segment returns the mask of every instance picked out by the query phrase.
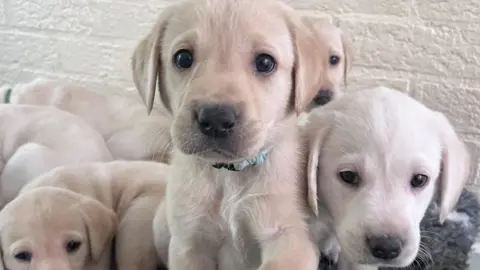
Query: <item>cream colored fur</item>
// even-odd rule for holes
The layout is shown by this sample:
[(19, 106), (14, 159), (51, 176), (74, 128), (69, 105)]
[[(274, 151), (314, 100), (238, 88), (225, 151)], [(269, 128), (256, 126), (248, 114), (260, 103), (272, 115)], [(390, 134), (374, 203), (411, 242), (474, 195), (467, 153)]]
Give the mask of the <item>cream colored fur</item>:
[[(91, 260), (88, 253), (74, 254), (74, 258), (63, 262), (64, 247), (51, 240), (65, 238), (64, 242), (68, 240), (69, 235), (62, 235), (66, 232), (73, 231), (79, 226), (79, 219), (71, 216), (89, 210), (83, 207), (83, 203), (94, 199), (109, 215), (102, 217), (89, 225), (91, 230), (101, 230), (104, 235), (88, 234), (88, 239), (84, 236), (80, 237), (80, 241), (86, 245), (87, 240), (91, 243), (98, 243), (97, 250), (110, 250), (112, 236), (115, 235), (115, 263), (118, 270), (155, 270), (160, 263), (154, 246), (152, 224), (155, 211), (164, 198), (166, 186), (166, 180), (169, 166), (162, 163), (143, 161), (115, 161), (104, 163), (92, 163), (73, 166), (59, 167), (39, 177), (24, 187), (12, 206), (7, 205), (8, 213), (1, 213), (3, 218), (9, 222), (8, 233), (3, 234), (3, 249), (8, 251), (6, 264), (8, 269), (17, 270), (18, 262), (12, 258), (10, 250), (15, 244), (17, 240), (31, 243), (23, 248), (33, 253), (33, 259), (30, 263), (30, 269), (37, 269), (38, 257), (43, 258), (43, 251), (50, 247), (54, 253), (45, 258), (46, 263), (53, 264), (62, 262), (69, 267), (61, 269), (89, 269), (84, 265)], [(31, 206), (32, 194), (35, 190), (45, 190), (47, 188), (49, 194), (42, 195), (41, 191), (35, 197), (40, 206)], [(115, 227), (109, 227), (108, 232), (104, 230), (103, 220), (115, 216)], [(69, 203), (63, 203), (61, 198), (65, 197), (68, 192), (74, 193)], [(24, 213), (36, 213), (30, 218)], [(59, 226), (65, 230), (53, 230)], [(104, 267), (99, 269), (110, 269), (103, 263)], [(28, 208), (37, 209), (33, 212)], [(102, 256), (93, 256), (97, 258)]]
[[(443, 222), (454, 207), (468, 178), (470, 161), (468, 150), (446, 117), (439, 112), (433, 111), (414, 99), (398, 91), (383, 87), (347, 93), (339, 99), (312, 111), (302, 130), (307, 139), (310, 152), (308, 166), (309, 203), (318, 216), (312, 219), (311, 227), (324, 252), (334, 255), (339, 252), (337, 238), (341, 248), (338, 264), (340, 269), (375, 269), (380, 266), (389, 267), (404, 267), (412, 263), (419, 250), (420, 240), (420, 223), (437, 187), (441, 197), (439, 222)], [(397, 257), (386, 260), (375, 257), (366, 239), (372, 236), (389, 236), (398, 237), (402, 242), (400, 251)], [(343, 180), (341, 173), (348, 171), (357, 174), (355, 184)], [(414, 186), (412, 181), (417, 174), (425, 175), (427, 179), (424, 185)]]
[[(306, 221), (306, 211), (303, 199), (306, 188), (302, 179), (299, 164), (301, 150), (296, 127), (296, 115), (305, 110), (319, 89), (327, 63), (324, 59), (327, 50), (291, 7), (273, 0), (258, 1), (250, 0), (187, 0), (177, 2), (165, 8), (155, 26), (136, 48), (132, 63), (135, 82), (150, 111), (156, 94), (173, 116), (172, 139), (174, 145), (171, 180), (167, 186), (166, 206), (157, 211), (155, 234), (164, 236), (171, 232), (171, 239), (155, 239), (161, 256), (167, 261), (170, 270), (253, 269), (317, 269), (318, 253), (309, 236)], [(233, 107), (238, 115), (235, 131), (224, 141), (203, 135), (196, 122), (195, 109), (205, 104), (227, 105)], [(271, 148), (265, 164), (250, 167), (237, 172), (213, 168), (213, 164), (220, 162), (235, 162), (256, 156), (261, 150)], [(276, 62), (275, 70), (266, 74), (255, 69), (257, 56), (269, 54)], [(186, 68), (177, 68), (175, 56), (182, 50), (189, 52), (194, 59), (192, 65)]]
[(38, 176), (58, 166), (100, 161), (110, 161), (112, 158), (100, 134), (81, 119), (67, 112), (57, 109), (31, 105), (14, 105), (0, 104), (0, 111), (0, 206), (13, 199), (21, 188), (24, 185)]
[(153, 160), (163, 162), (168, 162), (170, 157), (171, 142), (169, 128), (171, 121), (162, 106), (156, 106), (150, 115), (147, 114), (143, 101), (136, 93), (124, 91), (113, 93), (94, 91), (66, 80), (54, 80), (42, 78), (38, 78), (28, 83), (18, 84), (11, 87), (5, 86), (0, 89), (3, 102), (4, 93), (8, 88), (12, 89), (10, 104), (28, 104), (55, 107), (69, 112), (82, 118), (103, 136), (110, 151), (115, 159), (136, 160)]

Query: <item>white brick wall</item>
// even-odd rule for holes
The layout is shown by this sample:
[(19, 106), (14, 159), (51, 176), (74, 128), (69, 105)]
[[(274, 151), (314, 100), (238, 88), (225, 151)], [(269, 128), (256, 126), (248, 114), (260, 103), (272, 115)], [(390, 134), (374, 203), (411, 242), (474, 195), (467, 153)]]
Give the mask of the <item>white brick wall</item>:
[[(480, 180), (480, 118), (480, 0), (289, 0), (295, 7), (306, 12), (329, 16), (346, 32), (354, 47), (355, 60), (349, 87), (370, 86), (381, 83), (393, 86), (407, 92), (431, 106), (448, 114), (471, 148), (475, 158), (473, 172)], [(101, 83), (108, 82), (107, 90), (133, 89), (129, 67), (129, 58), (136, 43), (146, 32), (153, 23), (160, 9), (170, 1), (164, 0), (0, 0), (0, 80), (0, 84), (27, 81), (39, 75), (51, 77), (66, 77), (100, 90)]]

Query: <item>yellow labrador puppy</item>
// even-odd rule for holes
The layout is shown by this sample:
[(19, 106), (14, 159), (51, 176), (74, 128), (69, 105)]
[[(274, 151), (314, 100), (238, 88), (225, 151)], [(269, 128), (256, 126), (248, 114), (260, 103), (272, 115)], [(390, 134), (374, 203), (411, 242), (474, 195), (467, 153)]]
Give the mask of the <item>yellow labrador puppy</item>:
[[(154, 246), (152, 224), (154, 214), (158, 206), (163, 200), (166, 187), (166, 182), (169, 166), (163, 163), (144, 161), (114, 161), (105, 163), (94, 163), (63, 167), (57, 168), (39, 177), (24, 187), (19, 196), (21, 198), (26, 191), (43, 187), (55, 187), (67, 190), (78, 194), (77, 203), (80, 204), (83, 200), (93, 199), (99, 202), (102, 206), (116, 214), (118, 221), (118, 226), (115, 232), (115, 254), (116, 270), (155, 270), (160, 263)], [(57, 221), (47, 220), (39, 220), (36, 225), (40, 227), (54, 226)], [(40, 200), (47, 201), (52, 200), (51, 204), (55, 204), (56, 196), (46, 197)], [(60, 214), (67, 209), (60, 203), (54, 209), (59, 209)], [(40, 209), (37, 212), (40, 217), (51, 209)], [(20, 216), (30, 212), (26, 210), (23, 212), (16, 212)], [(34, 237), (38, 232), (34, 230), (29, 233)], [(54, 218), (55, 213), (46, 213)], [(16, 235), (16, 231), (12, 229), (11, 234)], [(93, 226), (102, 226), (102, 224), (94, 224)], [(79, 204), (78, 211), (83, 209)], [(58, 220), (62, 220), (61, 216), (57, 216)]]
[(0, 161), (0, 206), (13, 199), (21, 188), (36, 177), (58, 166), (87, 162), (104, 161), (111, 161), (112, 157), (106, 146), (102, 136), (82, 119), (67, 112), (57, 109), (31, 105), (14, 105), (0, 104), (0, 151), (3, 158)]
[(3, 98), (2, 103), (40, 105), (54, 107), (67, 111), (82, 118), (102, 135), (114, 159), (135, 160), (154, 160), (162, 162), (169, 162), (171, 143), (169, 128), (171, 120), (161, 106), (157, 106), (149, 116), (145, 111), (145, 105), (137, 93), (124, 91), (117, 93), (106, 93), (95, 91), (65, 80), (54, 80), (42, 78), (38, 78), (28, 83), (0, 87), (0, 94)]
[(316, 107), (324, 105), (342, 94), (342, 83), (345, 87), (347, 83), (347, 78), (352, 66), (352, 52), (350, 43), (345, 36), (342, 30), (325, 19), (312, 17), (313, 16), (304, 16), (303, 19), (307, 26), (311, 27), (318, 38), (318, 42), (324, 44), (327, 48), (327, 56), (324, 61), (328, 61), (328, 68), (324, 75), (323, 82), (321, 86), (309, 107), (307, 108), (307, 112)]
[(111, 257), (110, 248), (116, 225), (116, 217), (114, 213), (97, 201), (64, 189), (49, 187), (45, 187), (23, 192), (0, 211), (0, 245), (1, 249), (0, 270), (109, 270)]
[(445, 116), (429, 108), (405, 94), (385, 86), (346, 94), (339, 99), (312, 111), (304, 128), (309, 147), (308, 169), (309, 201), (312, 208), (319, 216), (312, 221), (312, 230), (319, 242), (323, 242), (322, 251), (331, 250), (337, 237), (341, 248), (338, 264), (339, 269), (376, 269), (380, 267), (405, 267), (411, 264), (419, 251), (420, 239), (420, 223), (435, 192), (439, 192), (441, 200), (439, 221), (445, 221), (456, 204), (468, 178), (470, 161), (468, 151)]
[(300, 175), (299, 156), (301, 152), (296, 125), (296, 114), (304, 111), (318, 91), (326, 64), (326, 48), (317, 42), (315, 35), (304, 23), (294, 10), (280, 1), (270, 0), (182, 0), (165, 8), (150, 33), (136, 48), (132, 64), (136, 84), (150, 111), (157, 89), (161, 100), (174, 117), (171, 131), (173, 144), (172, 169), (166, 197), (167, 223), (172, 235), (168, 251), (168, 265), (171, 270), (206, 269), (316, 269), (318, 261), (317, 251), (310, 239), (305, 219), (304, 182)]

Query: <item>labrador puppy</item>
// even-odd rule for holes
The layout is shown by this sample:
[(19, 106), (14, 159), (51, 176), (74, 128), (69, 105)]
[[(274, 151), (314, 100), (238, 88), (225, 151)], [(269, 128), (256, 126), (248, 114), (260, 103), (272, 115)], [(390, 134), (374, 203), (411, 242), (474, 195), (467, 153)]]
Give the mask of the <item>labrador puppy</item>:
[(327, 46), (327, 57), (323, 58), (328, 62), (328, 69), (325, 73), (322, 85), (318, 91), (309, 107), (307, 108), (307, 112), (311, 111), (314, 108), (324, 105), (342, 94), (342, 83), (345, 87), (347, 83), (347, 78), (352, 66), (352, 52), (350, 43), (341, 29), (332, 24), (327, 20), (310, 16), (303, 16), (302, 18), (307, 26), (312, 28), (312, 31), (317, 35), (318, 42), (324, 44), (323, 46)]
[(0, 161), (0, 207), (15, 197), (20, 189), (27, 183), (36, 177), (58, 166), (72, 164), (77, 164), (85, 162), (111, 161), (112, 157), (101, 135), (89, 125), (79, 117), (58, 109), (32, 105), (22, 105), (0, 104), (0, 150), (2, 157)]
[(7, 270), (105, 270), (110, 270), (110, 244), (113, 237), (116, 225), (116, 217), (114, 213), (97, 201), (67, 190), (53, 187), (43, 187), (23, 192), (0, 211), (0, 270)]
[[(456, 203), (468, 178), (470, 158), (466, 148), (445, 116), (439, 112), (431, 110), (407, 95), (393, 89), (380, 87), (347, 94), (323, 107), (312, 111), (303, 130), (309, 148), (308, 169), (309, 202), (317, 217), (312, 220), (312, 230), (317, 230), (317, 240), (324, 241), (322, 251), (335, 245), (335, 235), (341, 246), (338, 265), (339, 269), (376, 269), (380, 267), (406, 267), (414, 260), (419, 250), (420, 238), (420, 223), (436, 191), (440, 195), (439, 214), (440, 222), (445, 222)], [(333, 238), (324, 237), (330, 227)]]
[[(21, 192), (44, 187), (52, 187), (61, 188), (81, 195), (79, 203), (87, 198), (96, 200), (107, 209), (117, 215), (118, 225), (115, 232), (115, 256), (116, 270), (156, 270), (161, 263), (158, 259), (153, 240), (152, 222), (156, 210), (163, 201), (166, 187), (166, 182), (169, 165), (161, 163), (148, 161), (114, 161), (105, 163), (93, 163), (61, 167), (55, 169), (39, 177), (24, 187)], [(47, 196), (44, 200), (50, 200)], [(44, 213), (39, 211), (40, 216)]]
[(168, 257), (169, 270), (207, 269), (317, 269), (318, 253), (309, 236), (302, 194), (306, 189), (300, 175), (298, 160), (301, 152), (296, 125), (296, 115), (304, 110), (317, 94), (326, 66), (326, 48), (317, 42), (315, 35), (304, 23), (297, 12), (282, 2), (273, 0), (183, 0), (164, 8), (155, 26), (136, 48), (132, 63), (135, 82), (150, 111), (156, 92), (173, 117), (171, 131), (173, 144), (172, 167), (166, 195), (166, 227), (171, 233), (171, 241), (165, 241), (159, 249), (163, 258)]
[(103, 137), (114, 159), (133, 160), (153, 160), (161, 162), (169, 162), (171, 143), (169, 128), (171, 120), (161, 106), (156, 106), (149, 116), (145, 111), (145, 105), (137, 93), (125, 91), (114, 93), (108, 93), (95, 91), (65, 80), (53, 80), (40, 77), (28, 83), (15, 85), (11, 87), (5, 86), (0, 89), (0, 94), (3, 98), (2, 103), (40, 105), (58, 108), (71, 113), (80, 117), (97, 130)]

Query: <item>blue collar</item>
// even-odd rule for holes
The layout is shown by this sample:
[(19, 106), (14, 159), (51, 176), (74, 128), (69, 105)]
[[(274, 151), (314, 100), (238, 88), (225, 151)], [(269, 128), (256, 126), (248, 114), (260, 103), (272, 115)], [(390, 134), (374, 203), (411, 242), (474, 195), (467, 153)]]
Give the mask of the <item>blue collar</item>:
[(258, 155), (252, 158), (241, 161), (234, 163), (219, 163), (212, 165), (215, 169), (220, 169), (224, 168), (231, 171), (240, 171), (250, 166), (256, 166), (264, 164), (270, 150), (271, 149), (268, 149), (261, 151)]

